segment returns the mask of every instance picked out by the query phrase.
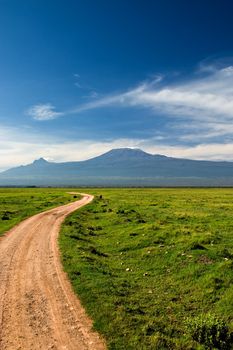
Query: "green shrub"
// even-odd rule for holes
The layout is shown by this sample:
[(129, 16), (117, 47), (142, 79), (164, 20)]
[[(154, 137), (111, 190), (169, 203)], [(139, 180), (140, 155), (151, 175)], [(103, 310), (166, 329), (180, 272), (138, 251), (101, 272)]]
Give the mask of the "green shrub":
[(229, 329), (224, 320), (221, 319), (214, 315), (207, 314), (205, 315), (201, 315), (191, 319), (191, 318), (187, 320), (187, 328), (191, 335), (193, 339), (203, 345), (207, 349), (212, 349), (227, 350), (232, 349), (232, 335), (229, 331)]
[(5, 212), (2, 217), (2, 220), (10, 220), (9, 214), (6, 212)]

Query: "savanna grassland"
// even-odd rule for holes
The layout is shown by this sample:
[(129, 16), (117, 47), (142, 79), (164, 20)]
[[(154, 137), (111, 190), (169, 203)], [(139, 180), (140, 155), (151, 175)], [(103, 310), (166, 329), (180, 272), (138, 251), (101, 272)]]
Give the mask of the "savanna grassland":
[(75, 290), (81, 299), (83, 304), (94, 321), (94, 327), (107, 338), (108, 349), (215, 349), (232, 349), (233, 301), (233, 214), (233, 189), (92, 189), (84, 191), (95, 195), (95, 201), (74, 213), (65, 220), (60, 237), (60, 245), (64, 267), (68, 274)]
[(68, 189), (57, 189), (21, 188), (0, 188), (0, 235), (2, 234), (21, 221), (26, 218), (30, 216), (45, 210), (64, 204), (68, 203), (74, 200), (74, 196), (67, 193)]

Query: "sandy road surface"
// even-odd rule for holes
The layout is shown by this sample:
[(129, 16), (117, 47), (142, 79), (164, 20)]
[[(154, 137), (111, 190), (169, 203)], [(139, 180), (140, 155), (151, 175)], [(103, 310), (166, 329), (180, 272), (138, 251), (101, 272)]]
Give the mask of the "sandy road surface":
[(104, 343), (97, 334), (91, 330), (91, 320), (86, 316), (85, 312), (74, 293), (60, 263), (57, 239), (61, 223), (68, 214), (91, 201), (94, 197), (85, 194), (81, 200), (38, 214), (26, 220), (8, 232), (5, 237), (0, 238), (0, 350), (33, 350), (41, 349), (74, 350), (89, 349), (96, 350), (105, 349)]

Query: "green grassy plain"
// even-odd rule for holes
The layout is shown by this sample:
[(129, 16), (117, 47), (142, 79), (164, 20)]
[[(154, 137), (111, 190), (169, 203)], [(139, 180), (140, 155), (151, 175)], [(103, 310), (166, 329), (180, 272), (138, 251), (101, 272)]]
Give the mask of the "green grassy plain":
[(233, 323), (233, 219), (233, 189), (91, 189), (85, 191), (96, 196), (94, 202), (69, 216), (64, 223), (60, 237), (60, 245), (64, 266), (71, 280), (75, 290), (81, 299), (83, 304), (94, 321), (94, 327), (107, 338), (108, 348), (114, 350), (125, 349), (129, 350), (158, 349), (205, 349), (202, 345), (192, 339), (187, 322), (195, 317), (209, 313), (224, 320), (232, 331)]
[(21, 188), (0, 188), (0, 235), (2, 234), (21, 221), (26, 218), (30, 216), (45, 210), (64, 204), (68, 203), (73, 200), (73, 196), (67, 193), (68, 189), (57, 189)]

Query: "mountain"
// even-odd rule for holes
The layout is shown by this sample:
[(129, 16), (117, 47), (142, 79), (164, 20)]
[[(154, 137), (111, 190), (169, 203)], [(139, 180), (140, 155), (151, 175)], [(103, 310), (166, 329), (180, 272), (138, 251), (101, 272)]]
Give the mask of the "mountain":
[(10, 169), (4, 172), (0, 173), (0, 186), (12, 185), (31, 186), (29, 185), (44, 186), (148, 186), (233, 186), (233, 162), (222, 161), (222, 162), (190, 160), (186, 159), (173, 158), (162, 155), (153, 155), (145, 152), (139, 149), (122, 148), (118, 149), (114, 149), (97, 157), (84, 161), (79, 161), (60, 163), (49, 162), (42, 158), (36, 160), (31, 164)]

